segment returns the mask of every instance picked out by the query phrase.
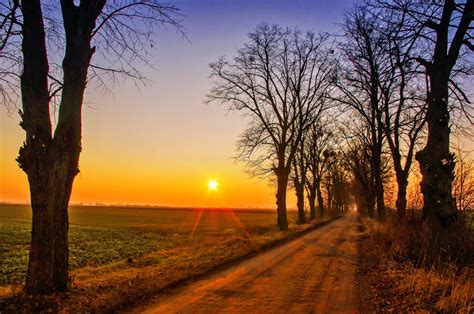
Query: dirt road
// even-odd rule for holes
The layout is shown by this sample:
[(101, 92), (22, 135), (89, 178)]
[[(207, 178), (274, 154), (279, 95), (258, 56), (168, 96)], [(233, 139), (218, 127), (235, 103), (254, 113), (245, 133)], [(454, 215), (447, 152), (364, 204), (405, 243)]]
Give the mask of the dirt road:
[(352, 313), (356, 312), (354, 280), (356, 265), (356, 214), (349, 214), (333, 222), (309, 233), (301, 238), (262, 254), (224, 271), (175, 290), (169, 294), (160, 296), (144, 307), (137, 309), (136, 312), (159, 313)]

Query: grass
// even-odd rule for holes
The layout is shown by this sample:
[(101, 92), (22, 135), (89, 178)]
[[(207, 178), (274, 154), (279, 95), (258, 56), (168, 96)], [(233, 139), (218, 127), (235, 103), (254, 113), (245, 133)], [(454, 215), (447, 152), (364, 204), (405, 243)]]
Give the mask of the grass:
[[(230, 211), (214, 210), (209, 211), (174, 209), (156, 209), (101, 207), (74, 207), (70, 208), (70, 230), (69, 234), (70, 252), (70, 269), (74, 270), (88, 266), (99, 266), (116, 261), (136, 258), (145, 254), (183, 245), (185, 239), (190, 237), (199, 238), (213, 236), (217, 233), (224, 232), (226, 236), (241, 235), (250, 229), (272, 226), (274, 218), (273, 212), (265, 211)], [(31, 209), (24, 205), (0, 205), (0, 285), (21, 283), (24, 279), (27, 265), (31, 223)]]
[(362, 312), (417, 312), (450, 313), (474, 313), (474, 268), (471, 260), (462, 264), (444, 263), (428, 268), (413, 262), (413, 254), (420, 254), (419, 243), (421, 226), (417, 230), (413, 230), (413, 223), (401, 222), (394, 224), (382, 224), (366, 219), (361, 226), (363, 232), (359, 242), (359, 258), (357, 274), (358, 288), (361, 299)]
[[(0, 308), (24, 309), (25, 304), (39, 304), (37, 309), (52, 308), (58, 310), (81, 311), (107, 311), (129, 306), (155, 294), (171, 284), (180, 283), (247, 256), (285, 239), (296, 235), (308, 227), (291, 224), (288, 231), (282, 232), (275, 227), (275, 215), (274, 211), (252, 210), (201, 210), (95, 207), (71, 207), (70, 212), (70, 247), (71, 289), (65, 293), (59, 293), (43, 302), (26, 302), (21, 295), (21, 284), (24, 279), (27, 261), (30, 221), (30, 209), (26, 206), (11, 206), (1, 205), (0, 213)], [(290, 221), (296, 220), (296, 213), (289, 212)], [(36, 310), (33, 306), (26, 310)]]
[[(179, 236), (174, 237), (158, 232), (135, 229), (125, 229), (72, 225), (69, 232), (70, 246), (70, 268), (73, 270), (88, 266), (98, 266), (122, 259), (136, 258), (150, 252), (170, 248), (176, 245)], [(9, 221), (5, 219), (0, 219), (0, 259), (0, 285), (9, 284), (19, 284), (23, 282), (25, 276), (28, 257), (30, 230), (30, 223), (13, 221)]]

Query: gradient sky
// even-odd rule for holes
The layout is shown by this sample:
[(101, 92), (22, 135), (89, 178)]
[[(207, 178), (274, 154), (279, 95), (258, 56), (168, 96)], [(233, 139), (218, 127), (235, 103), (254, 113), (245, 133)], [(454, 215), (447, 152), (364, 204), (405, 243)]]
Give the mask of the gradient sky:
[[(262, 21), (306, 30), (335, 32), (344, 12), (352, 6), (354, 0), (333, 0), (311, 1), (284, 0), (274, 1), (187, 0), (171, 2), (182, 10), (183, 18), (189, 41), (184, 40), (172, 30), (163, 30), (157, 34), (157, 45), (155, 53), (151, 60), (159, 71), (144, 71), (152, 81), (152, 85), (139, 91), (128, 82), (115, 87), (112, 94), (105, 94), (94, 88), (87, 89), (83, 118), (83, 149), (80, 160), (80, 174), (76, 177), (71, 201), (75, 203), (142, 204), (178, 206), (274, 207), (274, 191), (268, 181), (249, 177), (244, 171), (244, 165), (234, 163), (235, 143), (238, 135), (246, 126), (244, 119), (237, 112), (227, 112), (226, 108), (215, 104), (204, 104), (205, 97), (211, 85), (208, 64), (223, 55), (232, 57), (236, 49), (246, 43), (246, 34)], [(27, 202), (29, 198), (26, 176), (18, 167), (15, 161), (19, 148), (24, 138), (24, 132), (19, 126), (19, 117), (14, 108), (0, 108), (0, 201), (17, 202)], [(220, 185), (216, 192), (208, 192), (207, 183), (210, 178), (216, 178)], [(293, 206), (294, 198), (290, 197), (287, 205)]]

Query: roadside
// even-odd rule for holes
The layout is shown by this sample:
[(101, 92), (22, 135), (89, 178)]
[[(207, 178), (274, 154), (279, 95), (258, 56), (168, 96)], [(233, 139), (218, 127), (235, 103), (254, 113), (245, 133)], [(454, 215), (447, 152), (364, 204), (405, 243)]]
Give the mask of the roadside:
[(87, 267), (72, 273), (73, 279), (71, 288), (68, 292), (55, 294), (46, 298), (34, 298), (21, 295), (20, 287), (12, 288), (8, 293), (13, 296), (0, 299), (0, 312), (34, 311), (50, 309), (54, 311), (89, 312), (120, 310), (147, 299), (165, 290), (191, 282), (209, 274), (226, 268), (301, 236), (330, 222), (326, 220), (315, 224), (299, 226), (292, 224), (289, 230), (284, 232), (279, 231), (274, 227), (261, 227), (255, 226), (251, 228), (243, 227), (241, 234), (227, 234), (223, 232), (205, 236), (198, 234), (182, 243), (178, 247), (148, 254), (136, 259), (130, 259), (98, 267)]
[[(358, 256), (358, 263), (356, 275), (358, 301), (360, 313), (396, 312), (467, 313), (474, 313), (474, 270), (472, 266), (459, 269), (448, 268), (434, 269), (427, 269), (420, 267), (416, 267), (408, 260), (399, 255), (401, 239), (395, 238), (388, 227), (367, 219), (360, 219), (359, 224), (360, 235), (357, 242)], [(397, 225), (397, 229), (402, 230), (403, 226)], [(414, 235), (404, 234), (405, 237)]]

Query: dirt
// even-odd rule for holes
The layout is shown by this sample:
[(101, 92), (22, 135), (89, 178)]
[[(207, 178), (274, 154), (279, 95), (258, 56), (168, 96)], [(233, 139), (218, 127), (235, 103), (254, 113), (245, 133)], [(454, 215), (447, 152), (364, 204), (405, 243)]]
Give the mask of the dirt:
[(162, 313), (283, 313), (358, 313), (355, 283), (357, 256), (356, 242), (358, 233), (356, 214), (349, 214), (332, 223), (309, 233), (300, 238), (255, 257), (209, 277), (158, 296), (136, 309), (131, 312)]

